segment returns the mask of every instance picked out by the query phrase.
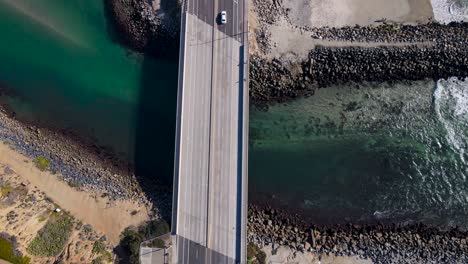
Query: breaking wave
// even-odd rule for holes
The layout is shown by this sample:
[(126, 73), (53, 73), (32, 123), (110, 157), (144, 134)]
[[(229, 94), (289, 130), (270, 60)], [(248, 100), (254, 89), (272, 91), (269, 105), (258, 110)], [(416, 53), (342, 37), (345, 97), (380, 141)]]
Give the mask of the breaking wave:
[(442, 23), (449, 23), (453, 21), (468, 21), (468, 0), (431, 0), (435, 20)]
[(437, 117), (446, 130), (446, 139), (454, 151), (459, 154), (461, 160), (465, 163), (468, 160), (466, 151), (467, 147), (468, 135), (467, 126), (468, 128), (468, 79), (461, 81), (455, 78), (452, 78), (448, 80), (438, 80), (437, 87), (434, 93), (434, 104)]

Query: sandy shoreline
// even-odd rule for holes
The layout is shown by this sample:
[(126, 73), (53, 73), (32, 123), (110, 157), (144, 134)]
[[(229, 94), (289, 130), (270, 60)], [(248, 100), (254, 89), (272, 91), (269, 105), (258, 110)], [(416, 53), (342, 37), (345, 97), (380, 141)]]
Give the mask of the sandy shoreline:
[[(112, 201), (108, 198), (99, 196), (99, 193), (90, 193), (76, 190), (64, 182), (48, 171), (41, 171), (36, 167), (35, 161), (17, 152), (9, 145), (0, 142), (0, 163), (10, 168), (23, 178), (27, 182), (35, 186), (62, 208), (68, 211), (76, 218), (86, 223), (90, 224), (97, 230), (105, 234), (114, 245), (118, 244), (120, 232), (126, 227), (132, 225), (137, 225), (149, 219), (150, 215), (149, 208), (130, 200), (118, 200)], [(133, 210), (137, 213), (132, 215)]]

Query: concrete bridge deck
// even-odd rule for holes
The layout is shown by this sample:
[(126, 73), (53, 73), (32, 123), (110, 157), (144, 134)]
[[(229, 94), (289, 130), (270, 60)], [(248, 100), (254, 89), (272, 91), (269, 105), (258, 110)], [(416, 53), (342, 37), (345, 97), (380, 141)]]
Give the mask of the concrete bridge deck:
[[(178, 108), (177, 125), (172, 233), (174, 237), (175, 250), (173, 259), (178, 263), (246, 263), (247, 181), (248, 127), (248, 73), (247, 0), (184, 0), (182, 16), (181, 45), (179, 72)], [(227, 24), (219, 25), (215, 22), (220, 11), (227, 11)]]

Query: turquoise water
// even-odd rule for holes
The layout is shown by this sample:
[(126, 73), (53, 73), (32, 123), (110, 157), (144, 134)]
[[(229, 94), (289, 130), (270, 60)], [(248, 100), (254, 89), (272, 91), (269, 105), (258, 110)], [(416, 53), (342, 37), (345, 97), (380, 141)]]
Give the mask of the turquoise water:
[(419, 221), (446, 226), (466, 226), (468, 217), (468, 156), (466, 152), (468, 139), (468, 81), (462, 82), (452, 80), (435, 83), (429, 81), (403, 85), (373, 85), (332, 87), (320, 90), (313, 96), (285, 104), (272, 106), (267, 112), (252, 112), (250, 129), (249, 196), (251, 201), (274, 203), (278, 206), (298, 211), (312, 218), (315, 223), (333, 223), (351, 221)]
[(0, 45), (0, 86), (13, 91), (17, 96), (1, 98), (8, 103), (22, 120), (44, 123), (62, 129), (67, 129), (88, 137), (92, 137), (130, 161), (142, 161), (161, 162), (165, 173), (170, 174), (172, 164), (171, 157), (165, 158), (172, 150), (175, 113), (177, 77), (177, 63), (157, 60), (133, 53), (116, 43), (116, 34), (106, 15), (103, 0), (64, 1), (60, 0), (37, 1), (29, 0), (0, 0), (0, 30), (3, 36)]

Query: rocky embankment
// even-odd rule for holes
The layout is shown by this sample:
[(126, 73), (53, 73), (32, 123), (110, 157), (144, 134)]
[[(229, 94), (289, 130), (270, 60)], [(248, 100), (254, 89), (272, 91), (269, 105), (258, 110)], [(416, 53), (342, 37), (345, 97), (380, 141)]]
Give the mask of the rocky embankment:
[[(169, 219), (171, 214), (172, 188), (159, 181), (159, 179), (136, 174), (136, 170), (133, 164), (124, 157), (120, 157), (110, 148), (100, 145), (96, 140), (79, 136), (72, 131), (63, 129), (44, 127), (40, 124), (34, 124), (17, 120), (14, 113), (4, 106), (0, 106), (0, 140), (8, 144), (17, 151), (34, 160), (41, 156), (50, 161), (50, 166), (46, 169), (67, 183), (72, 187), (98, 195), (104, 195), (113, 200), (132, 200), (146, 206), (150, 206), (156, 215)], [(10, 96), (18, 96), (11, 91)]]
[(57, 173), (63, 180), (73, 187), (84, 189), (92, 192), (97, 191), (106, 193), (109, 197), (117, 199), (130, 199), (137, 200), (144, 204), (149, 204), (139, 185), (135, 175), (131, 173), (130, 165), (115, 157), (111, 150), (101, 147), (89, 140), (85, 141), (83, 138), (79, 138), (70, 132), (40, 128), (34, 125), (24, 123), (19, 121), (12, 117), (13, 113), (7, 112), (4, 108), (0, 108), (0, 140), (10, 145), (16, 150), (29, 157), (36, 159), (41, 156), (50, 161), (50, 165), (47, 169), (53, 173)]
[(452, 23), (448, 25), (443, 25), (435, 23), (420, 25), (407, 25), (385, 24), (380, 26), (331, 28), (302, 28), (304, 34), (310, 34), (311, 39), (318, 39), (323, 42), (328, 42), (338, 41), (345, 42), (347, 46), (333, 47), (333, 43), (327, 46), (317, 45), (309, 54), (308, 58), (304, 58), (294, 62), (287, 60), (278, 59), (269, 60), (260, 56), (252, 56), (250, 63), (250, 98), (254, 104), (259, 105), (274, 101), (282, 101), (299, 96), (313, 94), (315, 89), (335, 84), (369, 81), (377, 82), (406, 80), (441, 79), (455, 76), (460, 78), (468, 76), (468, 45), (466, 45), (466, 36), (468, 36), (468, 23)]
[(149, 1), (133, 0), (106, 0), (106, 7), (108, 15), (111, 17), (118, 32), (119, 39), (129, 46), (137, 51), (147, 53), (159, 57), (166, 57), (173, 58), (178, 55), (180, 32), (180, 2), (177, 0), (171, 1), (153, 0)]
[(318, 254), (332, 254), (338, 256), (358, 256), (370, 259), (375, 263), (468, 263), (468, 232), (456, 229), (441, 231), (440, 229), (419, 224), (407, 225), (386, 225), (382, 224), (370, 225), (355, 225), (351, 224), (340, 226), (327, 227), (323, 226), (315, 226), (305, 223), (300, 216), (295, 216), (272, 209), (263, 209), (250, 205), (248, 217), (248, 241), (260, 245), (273, 245), (273, 249), (281, 245), (287, 246), (294, 250), (304, 252), (308, 251)]

